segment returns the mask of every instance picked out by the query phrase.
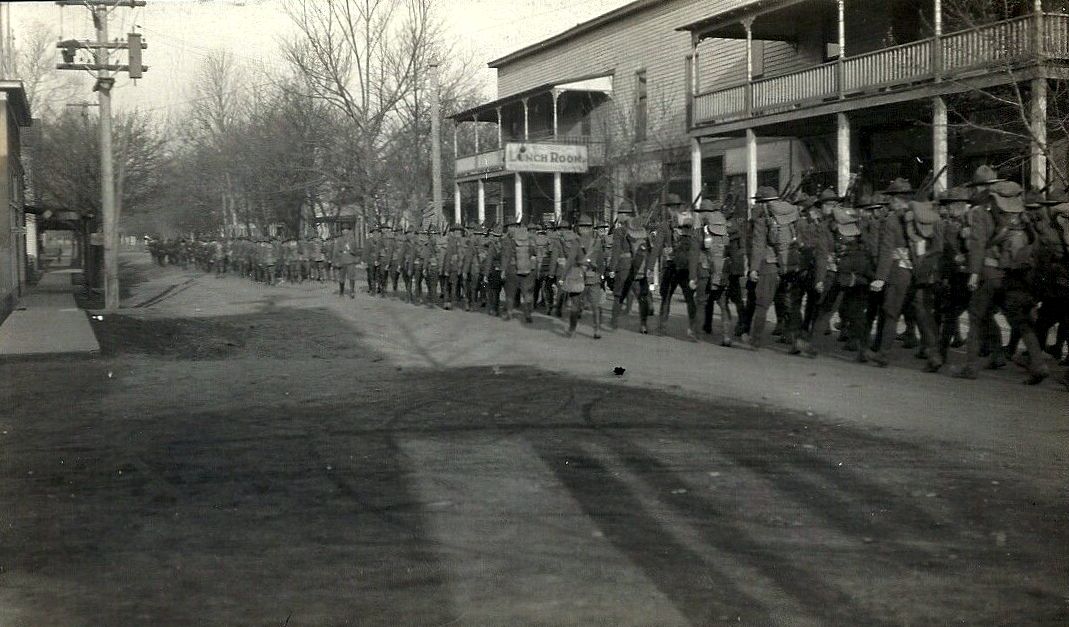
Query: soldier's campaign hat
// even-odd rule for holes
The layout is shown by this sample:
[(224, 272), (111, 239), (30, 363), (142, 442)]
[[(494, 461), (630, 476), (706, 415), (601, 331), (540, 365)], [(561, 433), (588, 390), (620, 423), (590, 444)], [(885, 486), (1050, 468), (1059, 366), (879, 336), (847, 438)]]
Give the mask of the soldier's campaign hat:
[(859, 216), (857, 209), (838, 207), (833, 210), (833, 215), (838, 232), (847, 237), (855, 237), (860, 235)]
[(498, 223), (494, 222), (496, 223), (491, 224), (488, 230), (490, 235), (494, 237), (501, 237), (502, 234), (501, 227)]
[(1011, 181), (1002, 181), (991, 186), (990, 191), (990, 197), (1001, 210), (1007, 213), (1020, 213), (1024, 211), (1023, 191), (1020, 185)]
[(767, 202), (780, 199), (780, 195), (778, 191), (769, 186), (761, 186), (757, 191), (753, 198), (756, 202)]
[(817, 201), (818, 203), (831, 202), (838, 202), (842, 200), (842, 198), (833, 188), (829, 187), (823, 190), (820, 194)]
[(1003, 178), (999, 178), (994, 169), (987, 165), (981, 165), (975, 170), (971, 181), (966, 185), (970, 187), (989, 185), (1005, 181)]
[(887, 189), (883, 190), (881, 193), (885, 195), (901, 195), (912, 194), (914, 190), (911, 183), (906, 178), (898, 177), (891, 182)]
[(680, 206), (685, 204), (679, 195), (673, 193), (669, 193), (666, 198), (662, 204), (662, 206)]
[(926, 237), (931, 237), (937, 224), (941, 218), (938, 212), (933, 208), (931, 202), (911, 201), (909, 204), (909, 211), (912, 215), (914, 224), (920, 234)]
[(577, 226), (582, 227), (593, 227), (594, 223), (593, 219), (588, 215), (583, 214), (578, 221)]
[(1034, 190), (1027, 190), (1024, 194), (1024, 208), (1033, 210), (1041, 208), (1043, 205), (1044, 196), (1041, 192)]
[(707, 213), (714, 212), (718, 210), (716, 204), (711, 200), (707, 199), (703, 199), (699, 204), (696, 211), (700, 213)]
[(1053, 206), (1069, 203), (1069, 196), (1064, 189), (1051, 189), (1048, 193), (1045, 199), (1040, 200), (1040, 205)]
[(799, 207), (804, 210), (813, 207), (818, 201), (818, 199), (800, 191), (795, 197), (794, 202)]
[(711, 233), (718, 236), (725, 236), (728, 234), (727, 223), (726, 219), (721, 212), (714, 210), (711, 212), (706, 212), (703, 218), (706, 225)]
[(969, 202), (971, 198), (969, 191), (963, 187), (953, 187), (940, 194), (937, 201), (941, 204), (948, 204), (962, 202)]
[(558, 222), (556, 226), (556, 230), (568, 230), (572, 228), (570, 221), (566, 217), (562, 217)]
[(877, 192), (872, 195), (870, 203), (867, 207), (874, 209), (887, 206), (889, 204), (889, 200), (884, 194)]
[(616, 213), (619, 215), (631, 215), (635, 214), (635, 208), (633, 203), (629, 199), (625, 199), (620, 202), (617, 208)]
[(463, 231), (464, 227), (459, 224), (453, 224), (449, 227), (449, 231), (452, 232), (459, 231)]
[(595, 228), (600, 229), (608, 229), (609, 225), (602, 216), (598, 215), (595, 220)]
[(873, 196), (868, 194), (863, 194), (858, 197), (858, 200), (855, 207), (858, 209), (867, 209), (873, 207)]

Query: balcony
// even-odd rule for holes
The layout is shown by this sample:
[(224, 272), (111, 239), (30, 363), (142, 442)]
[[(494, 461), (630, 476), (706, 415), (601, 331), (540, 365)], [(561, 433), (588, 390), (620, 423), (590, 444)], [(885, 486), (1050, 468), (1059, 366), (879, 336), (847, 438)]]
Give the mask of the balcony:
[[(705, 92), (694, 96), (692, 126), (699, 127), (735, 122), (788, 112), (833, 101), (848, 100), (891, 91), (903, 91), (940, 80), (952, 80), (987, 74), (992, 75), (1048, 60), (1069, 60), (1069, 15), (1045, 14), (1041, 18), (1033, 15), (1008, 20), (842, 59), (787, 74)], [(1042, 19), (1042, 40), (1036, 36), (1038, 19)]]

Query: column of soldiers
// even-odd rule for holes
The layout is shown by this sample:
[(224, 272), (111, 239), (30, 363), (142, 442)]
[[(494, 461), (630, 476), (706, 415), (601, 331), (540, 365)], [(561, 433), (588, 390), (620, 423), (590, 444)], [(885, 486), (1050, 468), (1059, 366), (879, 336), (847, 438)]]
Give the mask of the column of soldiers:
[[(925, 363), (926, 373), (946, 370), (951, 348), (965, 347), (965, 360), (951, 375), (974, 380), (982, 369), (1000, 369), (1012, 358), (1029, 373), (1025, 382), (1036, 386), (1050, 375), (1050, 358), (1062, 359), (1069, 343), (1069, 195), (1060, 190), (1028, 194), (986, 166), (978, 169), (969, 185), (948, 190), (932, 200), (901, 178), (877, 194), (845, 199), (829, 188), (813, 198), (799, 193), (788, 199), (768, 186), (757, 190), (750, 213), (743, 203), (704, 200), (692, 207), (673, 194), (642, 216), (628, 200), (619, 203), (614, 226), (583, 215), (574, 227), (568, 222), (453, 226), (445, 231), (381, 226), (372, 228), (362, 246), (349, 228), (335, 238), (292, 241), (238, 239), (206, 243), (208, 271), (236, 273), (262, 282), (337, 281), (339, 296), (355, 297), (358, 266), (363, 263), (367, 293), (382, 297), (393, 295), (415, 305), (482, 312), (507, 321), (516, 315), (529, 324), (535, 312), (567, 319), (567, 336), (575, 335), (581, 317), (588, 312), (594, 340), (603, 336), (602, 301), (608, 299), (609, 329), (616, 329), (637, 303), (639, 332), (648, 334), (651, 316), (658, 335), (666, 335), (675, 293), (680, 291), (686, 308), (685, 339), (696, 343), (703, 334), (723, 346), (760, 350), (773, 340), (786, 345), (788, 354), (811, 357), (843, 350), (856, 361), (886, 368), (897, 341)], [(1009, 324), (1009, 343), (1004, 344), (997, 313)], [(770, 309), (775, 315), (775, 328), (768, 330)], [(166, 246), (149, 246), (155, 256)], [(1059, 380), (1069, 387), (1069, 371)], [(721, 325), (712, 324), (719, 309)]]

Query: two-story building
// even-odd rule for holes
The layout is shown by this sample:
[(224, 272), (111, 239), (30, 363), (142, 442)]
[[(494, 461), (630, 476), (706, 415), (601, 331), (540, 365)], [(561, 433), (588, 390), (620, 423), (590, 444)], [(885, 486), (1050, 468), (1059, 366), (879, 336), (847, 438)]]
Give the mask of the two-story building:
[[(790, 137), (802, 139), (815, 162), (834, 163), (833, 183), (844, 193), (855, 175), (865, 187), (876, 188), (898, 175), (917, 182), (927, 173), (939, 188), (964, 181), (973, 167), (984, 162), (1003, 166), (1002, 174), (1041, 189), (1049, 178), (1049, 157), (1064, 163), (1064, 138), (1048, 138), (1048, 95), (1052, 87), (1063, 87), (1069, 55), (1069, 17), (1063, 0), (1024, 0), (992, 2), (969, 0), (759, 0), (737, 3), (731, 9), (710, 9), (705, 17), (680, 27), (691, 34), (693, 53), (703, 55), (734, 54), (740, 41), (744, 46), (745, 72), (734, 81), (690, 85), (691, 136), (699, 142), (714, 142), (729, 136), (745, 141), (747, 179), (751, 190), (759, 179), (761, 138)], [(766, 66), (768, 44), (789, 44), (788, 55), (773, 67)]]
[(1066, 0), (1017, 0), (994, 3), (959, 0), (638, 0), (490, 63), (497, 71), (498, 99), (453, 116), (457, 130), (455, 220), (606, 212), (626, 197), (643, 208), (670, 192), (689, 198), (748, 198), (760, 184), (784, 189), (805, 180), (809, 192), (824, 186), (876, 190), (898, 175), (917, 182), (937, 174), (936, 188), (959, 182), (980, 162), (1003, 165), (1003, 175), (1041, 187), (1048, 178), (1048, 157), (1064, 160), (1064, 142), (1047, 141), (1048, 94), (1055, 81), (1064, 81), (1069, 51), (1069, 16), (1064, 15)]
[[(608, 215), (625, 197), (643, 208), (672, 192), (691, 199), (701, 191), (721, 198), (731, 183), (740, 184), (746, 179), (746, 145), (741, 137), (699, 142), (689, 137), (689, 102), (695, 82), (709, 86), (745, 76), (745, 42), (725, 40), (723, 53), (695, 67), (692, 36), (677, 27), (704, 18), (711, 8), (728, 10), (739, 3), (728, 0), (637, 0), (550, 38), (490, 62), (497, 71), (497, 99), (453, 116), (458, 130), (455, 199), (455, 220), (497, 220), (518, 215), (557, 216), (584, 212)], [(759, 138), (760, 180), (776, 186), (812, 165), (803, 146), (791, 138)], [(789, 44), (772, 42), (763, 51), (772, 66), (787, 55)], [(692, 156), (701, 167), (691, 167)]]

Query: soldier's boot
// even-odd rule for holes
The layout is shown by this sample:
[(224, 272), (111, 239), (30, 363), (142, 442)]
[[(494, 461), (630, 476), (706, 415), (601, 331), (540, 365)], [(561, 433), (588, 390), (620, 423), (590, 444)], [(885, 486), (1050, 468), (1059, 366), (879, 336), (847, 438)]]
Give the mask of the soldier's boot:
[(640, 323), (640, 334), (648, 334), (648, 320), (650, 313), (650, 307), (648, 303), (640, 299), (639, 307)]
[(696, 315), (695, 317), (689, 320), (686, 329), (685, 333), (688, 341), (695, 343), (699, 342), (697, 335), (698, 319)]
[(523, 304), (524, 321), (529, 324), (533, 323), (533, 303), (526, 299)]
[(567, 333), (567, 337), (573, 337), (577, 327), (579, 318), (579, 312), (574, 310), (569, 312), (569, 327)]
[(593, 340), (601, 339), (601, 333), (600, 335), (602, 313), (599, 306), (595, 306), (593, 310)]
[(765, 332), (765, 328), (767, 323), (767, 307), (761, 306), (757, 306), (754, 312), (754, 316), (751, 322), (749, 348), (752, 350), (759, 350), (763, 345)]
[(355, 299), (355, 279), (350, 279), (349, 284), (349, 295), (351, 299)]
[(622, 304), (618, 300), (614, 298), (612, 308), (610, 320), (610, 328), (615, 331), (618, 327), (618, 319), (620, 312), (622, 308)]

